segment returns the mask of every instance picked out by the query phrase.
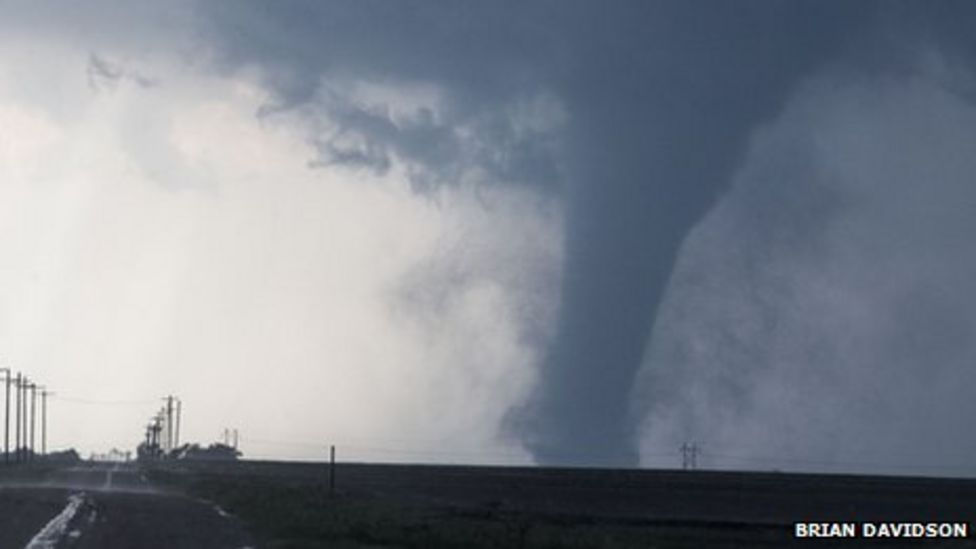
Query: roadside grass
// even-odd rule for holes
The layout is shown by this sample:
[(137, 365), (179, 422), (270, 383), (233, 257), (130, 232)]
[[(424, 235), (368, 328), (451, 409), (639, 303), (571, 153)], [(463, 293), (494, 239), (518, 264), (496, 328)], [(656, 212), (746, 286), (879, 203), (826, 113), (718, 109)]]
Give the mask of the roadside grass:
[(45, 480), (55, 467), (44, 464), (4, 464), (0, 456), (0, 482), (15, 482), (20, 483), (39, 482)]

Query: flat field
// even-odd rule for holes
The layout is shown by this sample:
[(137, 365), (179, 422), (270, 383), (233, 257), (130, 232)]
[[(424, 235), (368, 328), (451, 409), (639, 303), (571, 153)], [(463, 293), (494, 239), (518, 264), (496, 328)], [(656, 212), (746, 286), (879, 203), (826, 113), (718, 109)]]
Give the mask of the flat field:
[(327, 464), (245, 461), (235, 463), (172, 463), (150, 467), (147, 474), (154, 484), (168, 486), (213, 502), (243, 520), (264, 547), (555, 548), (833, 547), (837, 546), (904, 547), (976, 547), (976, 532), (965, 540), (793, 539), (795, 521), (915, 522), (952, 521), (967, 522), (971, 531), (976, 513), (976, 480), (861, 476), (649, 470), (622, 470), (362, 464), (337, 463), (333, 490)]

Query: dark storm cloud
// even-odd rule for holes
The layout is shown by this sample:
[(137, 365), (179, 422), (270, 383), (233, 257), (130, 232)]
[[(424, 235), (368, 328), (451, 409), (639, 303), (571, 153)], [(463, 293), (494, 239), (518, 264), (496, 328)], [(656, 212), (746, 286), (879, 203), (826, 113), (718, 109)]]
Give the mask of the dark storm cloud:
[(629, 395), (636, 371), (677, 251), (685, 235), (725, 187), (753, 126), (776, 113), (795, 81), (829, 57), (864, 14), (828, 4), (720, 4), (658, 5), (635, 14), (630, 8), (591, 16), (592, 29), (583, 35), (578, 78), (567, 92), (572, 98), (571, 198), (560, 325), (537, 394), (524, 413), (528, 443), (544, 462), (636, 463)]
[[(390, 167), (393, 156), (409, 164), (415, 184), (421, 187), (442, 180), (457, 180), (462, 170), (482, 169), (495, 179), (553, 187), (558, 184), (556, 162), (546, 144), (547, 136), (536, 132), (520, 132), (512, 120), (499, 111), (504, 103), (532, 97), (554, 81), (553, 73), (566, 69), (551, 50), (559, 47), (558, 41), (547, 37), (546, 19), (559, 14), (558, 6), (545, 4), (519, 6), (515, 3), (475, 4), (424, 2), (397, 3), (368, 1), (355, 3), (333, 2), (296, 2), (273, 5), (255, 2), (229, 5), (204, 5), (213, 34), (220, 39), (219, 62), (227, 71), (256, 63), (276, 95), (265, 114), (313, 104), (324, 109), (342, 128), (338, 134), (325, 134), (314, 140), (322, 164), (344, 164), (383, 172)], [(368, 110), (331, 86), (333, 82), (360, 81), (383, 84), (430, 83), (449, 91), (438, 120), (429, 117), (396, 123), (388, 113)], [(479, 142), (471, 143), (453, 131), (462, 126), (470, 127)]]
[[(319, 155), (311, 164), (317, 166), (337, 165), (370, 170), (378, 174), (385, 174), (397, 159), (406, 164), (411, 182), (419, 189), (429, 189), (440, 184), (462, 181), (466, 175), (476, 169), (496, 181), (553, 188), (559, 184), (558, 161), (554, 157), (556, 138), (548, 128), (521, 129), (516, 116), (503, 113), (467, 113), (463, 116), (435, 114), (429, 107), (421, 107), (409, 118), (396, 118), (389, 108), (378, 108), (356, 102), (349, 92), (334, 90), (320, 90), (314, 99), (315, 113), (327, 115), (329, 128), (316, 133), (310, 140)], [(262, 111), (263, 116), (271, 116), (289, 108), (270, 106)]]
[[(568, 213), (561, 309), (557, 330), (534, 393), (524, 408), (511, 412), (509, 426), (542, 463), (635, 464), (634, 420), (629, 409), (630, 389), (681, 241), (728, 185), (754, 128), (775, 117), (798, 83), (827, 64), (842, 64), (854, 71), (893, 71), (920, 40), (933, 41), (966, 61), (972, 50), (960, 3), (782, 2), (487, 2), (364, 2), (206, 3), (202, 9), (223, 70), (258, 65), (275, 97), (269, 110), (322, 109), (340, 128), (314, 139), (321, 161), (384, 170), (396, 159), (411, 167), (418, 184), (454, 182), (467, 169), (481, 169), (497, 179), (563, 191)], [(446, 93), (441, 115), (397, 124), (391, 115), (362, 107), (345, 96), (328, 96), (332, 83), (360, 80), (389, 84), (432, 83)], [(538, 147), (546, 132), (516, 132), (516, 120), (504, 114), (507, 104), (542, 93), (552, 93), (567, 109), (568, 125), (552, 146)], [(458, 138), (457, 127), (473, 128), (479, 139), (474, 147)]]
[(157, 85), (156, 81), (141, 74), (137, 71), (126, 69), (93, 53), (89, 57), (88, 65), (86, 70), (89, 86), (92, 90), (107, 89), (114, 89), (121, 81), (129, 81), (144, 89)]

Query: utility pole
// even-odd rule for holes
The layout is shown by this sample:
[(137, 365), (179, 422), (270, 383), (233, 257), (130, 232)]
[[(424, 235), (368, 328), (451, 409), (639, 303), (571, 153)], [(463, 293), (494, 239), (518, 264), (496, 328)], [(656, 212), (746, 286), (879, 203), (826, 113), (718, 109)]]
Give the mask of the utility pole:
[(47, 451), (46, 443), (47, 437), (47, 408), (46, 404), (48, 395), (54, 395), (54, 393), (44, 389), (41, 393), (42, 402), (41, 409), (42, 419), (41, 423), (42, 441), (42, 455), (47, 456)]
[(20, 389), (23, 394), (20, 398), (20, 404), (25, 408), (20, 414), (21, 421), (25, 424), (20, 429), (21, 434), (20, 436), (21, 456), (20, 460), (26, 463), (30, 456), (27, 455), (28, 443), (30, 439), (28, 438), (30, 421), (30, 417), (28, 414), (30, 407), (28, 399), (30, 392), (30, 387), (31, 381), (24, 375), (24, 384)]
[(330, 495), (334, 495), (335, 491), (335, 445), (330, 445), (330, 458), (329, 481), (329, 485)]
[(692, 470), (697, 469), (697, 457), (700, 452), (700, 447), (695, 443), (690, 444), (686, 442), (680, 448), (682, 455), (682, 468), (685, 470)]
[(16, 397), (15, 414), (15, 453), (16, 461), (19, 462), (21, 454), (20, 446), (21, 440), (21, 396), (22, 374), (18, 372), (15, 384)]
[(166, 428), (165, 443), (165, 450), (167, 453), (172, 450), (173, 442), (173, 402), (174, 398), (172, 395), (165, 397), (166, 404), (165, 411)]
[(180, 445), (180, 436), (181, 414), (181, 400), (177, 398), (176, 403), (176, 425), (175, 434), (176, 444), (178, 448)]
[(165, 419), (165, 409), (160, 409), (156, 416), (155, 429), (155, 436), (157, 452), (157, 457), (163, 457), (163, 446), (165, 442), (163, 438), (164, 434), (163, 433)]
[(156, 435), (156, 417), (152, 417), (147, 427), (147, 431), (148, 449), (150, 457), (154, 460), (157, 456)]
[(30, 408), (30, 430), (28, 461), (34, 461), (35, 455), (35, 438), (36, 416), (36, 393), (37, 387), (36, 383), (31, 383), (30, 388), (31, 393)]
[(163, 401), (167, 404), (160, 411), (163, 415), (163, 419), (166, 424), (165, 433), (163, 433), (163, 453), (168, 452), (172, 446), (173, 442), (173, 395), (163, 397)]
[(152, 429), (153, 437), (153, 445), (154, 457), (158, 459), (161, 453), (160, 449), (162, 426), (163, 416), (161, 410), (153, 419)]
[(4, 440), (4, 463), (8, 465), (10, 460), (9, 449), (10, 412), (10, 391), (11, 373), (9, 368), (0, 368), (5, 373), (5, 409)]
[(30, 380), (25, 376), (23, 381), (21, 402), (23, 409), (21, 415), (23, 424), (22, 429), (21, 445), (22, 449), (22, 456), (21, 460), (25, 463), (28, 459), (28, 445), (29, 421), (28, 411), (29, 413), (28, 397), (30, 384)]

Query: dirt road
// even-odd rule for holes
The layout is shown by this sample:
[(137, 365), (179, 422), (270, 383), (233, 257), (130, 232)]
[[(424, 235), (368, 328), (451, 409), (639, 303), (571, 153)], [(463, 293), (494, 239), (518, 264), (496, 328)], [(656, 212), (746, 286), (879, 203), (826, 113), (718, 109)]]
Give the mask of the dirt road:
[(103, 464), (71, 467), (50, 472), (41, 480), (22, 481), (8, 479), (0, 483), (0, 549), (29, 549), (160, 548), (241, 549), (255, 545), (239, 520), (210, 503), (153, 487), (135, 467), (118, 464)]

